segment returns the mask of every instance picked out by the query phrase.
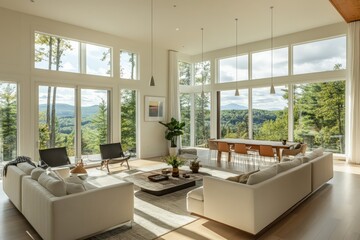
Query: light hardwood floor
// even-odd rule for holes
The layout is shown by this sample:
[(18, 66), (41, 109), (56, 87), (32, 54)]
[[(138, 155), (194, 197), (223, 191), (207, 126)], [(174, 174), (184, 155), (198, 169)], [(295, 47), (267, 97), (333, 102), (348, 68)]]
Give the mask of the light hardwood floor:
[[(349, 165), (341, 161), (334, 161), (334, 178), (289, 214), (269, 228), (259, 239), (268, 239), (272, 240), (287, 239), (316, 240), (360, 239), (360, 166)], [(246, 239), (254, 239), (254, 237), (248, 234), (228, 226), (210, 220), (200, 219), (158, 238), (158, 240), (174, 240), (190, 239), (205, 240), (220, 240), (227, 239), (231, 240)], [(2, 190), (1, 185), (0, 196), (0, 239), (8, 240), (27, 240), (31, 239), (25, 231), (29, 231), (36, 240), (41, 239), (31, 226), (21, 214), (8, 199)], [(143, 162), (136, 162), (136, 165), (149, 164), (153, 163)]]

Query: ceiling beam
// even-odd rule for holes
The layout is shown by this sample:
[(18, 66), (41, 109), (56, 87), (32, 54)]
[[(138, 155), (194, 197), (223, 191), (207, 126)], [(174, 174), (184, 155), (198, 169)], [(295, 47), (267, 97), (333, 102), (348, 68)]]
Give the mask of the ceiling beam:
[(335, 8), (345, 20), (348, 23), (360, 20), (360, 1), (358, 0), (329, 0)]

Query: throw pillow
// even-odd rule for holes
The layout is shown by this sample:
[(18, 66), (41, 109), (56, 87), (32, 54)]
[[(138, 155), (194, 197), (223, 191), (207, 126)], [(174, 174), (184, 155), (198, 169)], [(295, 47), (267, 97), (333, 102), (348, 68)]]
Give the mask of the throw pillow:
[(66, 187), (64, 182), (60, 180), (53, 178), (55, 177), (50, 176), (45, 172), (41, 174), (38, 180), (39, 184), (43, 186), (45, 188), (51, 193), (55, 196), (59, 197), (67, 195), (66, 194)]
[(289, 157), (282, 157), (281, 162), (286, 162), (291, 161), (291, 158)]
[(294, 160), (286, 162), (282, 162), (278, 164), (277, 165), (277, 174), (281, 173), (285, 171), (300, 165), (302, 164), (302, 160), (297, 158), (294, 159)]
[(42, 168), (38, 167), (36, 168), (34, 168), (31, 172), (31, 178), (34, 180), (38, 181), (39, 176), (46, 171)]
[(30, 175), (33, 169), (34, 169), (36, 168), (28, 163), (24, 162), (22, 163), (18, 163), (17, 166), (20, 170), (22, 170), (25, 174)]
[(323, 155), (323, 153), (324, 149), (320, 147), (321, 148), (318, 148), (314, 150), (310, 153), (306, 155), (309, 159), (310, 157), (310, 160), (312, 160), (318, 157)]
[(275, 165), (272, 166), (266, 169), (260, 171), (256, 173), (250, 175), (247, 182), (248, 185), (253, 185), (264, 181), (269, 179), (273, 177), (277, 174), (277, 166)]
[(53, 167), (55, 168), (50, 168), (50, 172), (51, 172), (57, 176), (60, 180), (64, 180), (66, 178), (70, 176), (70, 168), (68, 167)]
[(225, 180), (229, 180), (232, 181), (246, 184), (250, 175), (259, 171), (260, 170), (256, 170), (251, 172), (246, 173), (231, 177), (229, 177)]
[(302, 162), (305, 163), (309, 162), (310, 160), (311, 159), (307, 156), (303, 156), (302, 158)]
[(86, 191), (86, 190), (82, 184), (68, 183), (66, 183), (66, 192), (67, 194), (71, 194), (78, 193)]

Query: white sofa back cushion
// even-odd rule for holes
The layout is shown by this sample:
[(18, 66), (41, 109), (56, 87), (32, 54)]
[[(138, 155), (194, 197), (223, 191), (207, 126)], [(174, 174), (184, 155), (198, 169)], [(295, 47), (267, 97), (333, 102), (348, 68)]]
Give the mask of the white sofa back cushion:
[(249, 177), (247, 183), (249, 185), (253, 185), (264, 181), (273, 177), (277, 174), (277, 167), (278, 166), (274, 165), (268, 168), (252, 174)]
[(277, 164), (277, 174), (278, 174), (287, 170), (293, 168), (302, 164), (302, 160), (297, 158), (293, 159), (295, 160), (284, 162), (280, 162), (282, 163)]
[(66, 192), (67, 194), (71, 194), (78, 193), (86, 191), (86, 190), (82, 184), (69, 183), (65, 183), (66, 187)]
[(55, 196), (59, 197), (67, 195), (66, 194), (66, 186), (64, 182), (60, 180), (54, 178), (46, 174), (46, 172), (45, 172), (41, 174), (38, 180), (39, 183), (51, 193)]
[(36, 168), (28, 163), (24, 162), (22, 163), (18, 163), (17, 166), (19, 169), (23, 171), (26, 175), (30, 175), (32, 170), (34, 170), (32, 169)]
[(305, 156), (309, 158), (311, 159), (309, 160), (312, 160), (323, 155), (324, 151), (325, 150), (321, 147), (320, 147), (316, 149), (315, 149), (310, 153)]
[(41, 174), (45, 172), (46, 171), (42, 168), (39, 167), (35, 168), (34, 168), (31, 173), (31, 177), (32, 179), (37, 181)]

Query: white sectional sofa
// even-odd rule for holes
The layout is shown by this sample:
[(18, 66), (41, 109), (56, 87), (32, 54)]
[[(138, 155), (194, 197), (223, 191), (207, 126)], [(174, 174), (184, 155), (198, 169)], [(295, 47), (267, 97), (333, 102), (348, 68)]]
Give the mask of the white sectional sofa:
[[(260, 172), (252, 174), (249, 178), (255, 174), (265, 171), (268, 179), (252, 185), (236, 182), (209, 176), (204, 177), (202, 187), (190, 191), (187, 196), (187, 209), (188, 211), (217, 221), (255, 235), (259, 233), (267, 226), (298, 203), (319, 188), (333, 177), (333, 157), (332, 153), (313, 154), (314, 159), (310, 160), (308, 156), (302, 164), (303, 159), (296, 159), (288, 163), (280, 163)], [(289, 164), (295, 163), (295, 161), (299, 162), (289, 169)]]
[(56, 196), (49, 191), (42, 185), (38, 181), (33, 179), (29, 174), (24, 172), (15, 166), (9, 166), (3, 181), (3, 189), (10, 199), (44, 240), (69, 240), (82, 238), (124, 224), (129, 223), (133, 220), (134, 206), (134, 193), (133, 184), (125, 181), (111, 185), (68, 195)]

